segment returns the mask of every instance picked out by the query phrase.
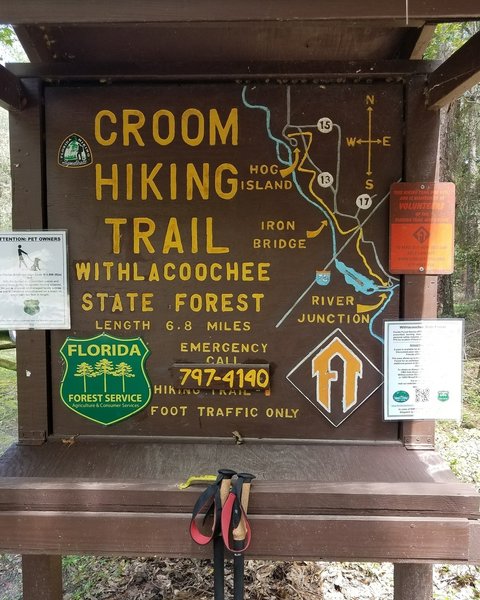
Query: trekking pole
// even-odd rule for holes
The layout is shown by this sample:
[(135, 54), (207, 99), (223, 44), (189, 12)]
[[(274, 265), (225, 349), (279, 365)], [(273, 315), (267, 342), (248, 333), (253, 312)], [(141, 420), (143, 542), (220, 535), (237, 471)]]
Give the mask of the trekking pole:
[[(218, 471), (218, 475), (213, 483), (207, 487), (197, 500), (193, 508), (192, 515), (189, 528), (192, 539), (197, 543), (204, 546), (213, 540), (214, 546), (214, 594), (215, 600), (223, 600), (224, 594), (224, 581), (223, 542), (217, 539), (221, 534), (221, 520), (223, 517), (221, 493), (222, 488), (224, 498), (233, 494), (229, 494), (231, 479), (235, 472), (228, 469)], [(217, 542), (222, 542), (221, 545)]]
[[(221, 534), (214, 536), (213, 542), (214, 582), (214, 600), (224, 600), (224, 543)], [(232, 477), (237, 474), (235, 471), (228, 469), (221, 469), (217, 472), (221, 478), (220, 489), (220, 502), (222, 509), (226, 501), (230, 492), (231, 482)]]
[(237, 527), (233, 529), (232, 535), (233, 537), (233, 563), (234, 585), (234, 600), (244, 600), (244, 556), (243, 552), (246, 548), (245, 542), (249, 528), (246, 516), (248, 508), (251, 484), (255, 476), (248, 473), (240, 473), (237, 475), (239, 483), (238, 488), (239, 498), (237, 495), (240, 505), (240, 519)]

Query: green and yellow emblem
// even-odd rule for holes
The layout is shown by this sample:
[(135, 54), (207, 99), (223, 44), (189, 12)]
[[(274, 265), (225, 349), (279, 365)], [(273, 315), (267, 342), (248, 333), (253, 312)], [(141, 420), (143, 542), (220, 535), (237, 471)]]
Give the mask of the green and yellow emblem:
[(141, 338), (121, 339), (104, 333), (95, 337), (86, 339), (68, 337), (59, 351), (65, 362), (65, 370), (60, 389), (60, 395), (63, 401), (71, 410), (84, 417), (102, 425), (110, 425), (126, 419), (146, 407), (151, 399), (151, 387), (145, 369), (145, 363), (150, 351)]
[(76, 168), (85, 167), (92, 164), (92, 152), (86, 140), (78, 134), (75, 133), (68, 136), (62, 143), (59, 149), (58, 156), (58, 164), (63, 167), (70, 168)]

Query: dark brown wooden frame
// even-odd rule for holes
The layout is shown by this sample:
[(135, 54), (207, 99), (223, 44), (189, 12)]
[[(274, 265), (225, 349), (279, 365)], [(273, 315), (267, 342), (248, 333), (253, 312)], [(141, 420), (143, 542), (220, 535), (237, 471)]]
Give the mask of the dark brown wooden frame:
[(480, 78), (480, 32), (471, 38), (456, 52), (446, 61), (429, 77), (428, 88), (428, 107), (434, 109), (438, 109), (447, 105), (460, 96), (478, 82)]
[(11, 71), (0, 65), (0, 107), (1, 107), (11, 110), (19, 110), (23, 109), (26, 103), (25, 91), (20, 81)]
[[(27, 94), (27, 107), (20, 112), (10, 112), (12, 183), (15, 200), (13, 206), (13, 221), (17, 228), (30, 229), (41, 229), (47, 227), (45, 212), (45, 183), (43, 178), (44, 166), (44, 148), (42, 136), (43, 120), (42, 95), (42, 84), (40, 80), (25, 80), (24, 87)], [(36, 402), (19, 402), (19, 443), (41, 444), (46, 440), (48, 432), (49, 406), (49, 382), (47, 353), (48, 333), (42, 331), (28, 332), (24, 331), (17, 334), (17, 381), (19, 398), (36, 398)]]
[(379, 21), (397, 20), (416, 27), (415, 20), (429, 19), (438, 21), (475, 19), (479, 11), (470, 0), (458, 0), (453, 4), (448, 0), (412, 0), (407, 4), (402, 0), (391, 0), (387, 5), (380, 5), (374, 0), (365, 0), (361, 3), (350, 0), (338, 1), (332, 0), (319, 4), (303, 0), (293, 4), (287, 0), (282, 0), (259, 3), (254, 0), (246, 0), (240, 4), (218, 0), (200, 0), (192, 6), (189, 2), (172, 0), (153, 4), (147, 0), (142, 0), (133, 5), (126, 0), (112, 0), (101, 2), (89, 0), (82, 5), (62, 2), (62, 0), (45, 0), (41, 3), (31, 0), (19, 2), (12, 0), (4, 0), (0, 14), (0, 21), (11, 23), (15, 25), (26, 23), (96, 23), (143, 22), (190, 22), (207, 21), (212, 22), (292, 20), (311, 20), (318, 21), (346, 20), (351, 21), (368, 19)]
[[(44, 151), (42, 138), (43, 114), (42, 81), (96, 81), (137, 80), (146, 81), (193, 81), (240, 78), (253, 78), (261, 80), (272, 77), (293, 78), (301, 77), (310, 80), (340, 81), (390, 78), (394, 75), (406, 82), (406, 101), (407, 105), (405, 147), (405, 180), (415, 181), (434, 180), (435, 175), (439, 120), (438, 113), (426, 110), (424, 99), (424, 89), (427, 75), (438, 66), (435, 62), (415, 61), (393, 61), (372, 63), (367, 61), (316, 64), (315, 72), (311, 72), (314, 65), (275, 63), (256, 66), (256, 73), (248, 73), (238, 64), (228, 76), (217, 73), (202, 73), (200, 66), (188, 71), (177, 72), (178, 65), (169, 64), (155, 70), (145, 67), (133, 77), (126, 66), (99, 70), (98, 65), (90, 75), (87, 68), (73, 68), (69, 65), (50, 65), (46, 69), (35, 65), (12, 65), (12, 71), (29, 91), (28, 110), (11, 114), (12, 146), (11, 152), (13, 185), (15, 190), (14, 221), (16, 228), (32, 229), (46, 227), (43, 173)], [(19, 332), (19, 443), (24, 444), (42, 444), (51, 432), (49, 425), (50, 415), (49, 372), (47, 355), (48, 332)], [(409, 276), (402, 279), (402, 318), (430, 318), (436, 316), (436, 277)], [(408, 449), (434, 449), (434, 422), (405, 422), (398, 437)], [(29, 188), (21, 188), (25, 181), (24, 170), (30, 166), (33, 159), (37, 168), (29, 173)], [(42, 363), (37, 367), (31, 353), (23, 351), (23, 345), (30, 350), (37, 349), (33, 354)], [(37, 400), (32, 411), (31, 399), (34, 394)]]

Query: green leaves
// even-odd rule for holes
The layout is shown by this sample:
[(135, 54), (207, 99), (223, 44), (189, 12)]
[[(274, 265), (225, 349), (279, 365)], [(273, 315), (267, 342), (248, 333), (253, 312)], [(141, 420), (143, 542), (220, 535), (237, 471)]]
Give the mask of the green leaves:
[(459, 48), (473, 35), (480, 30), (480, 22), (462, 22), (458, 23), (444, 23), (437, 25), (434, 35), (424, 54), (424, 58), (430, 60), (444, 60)]
[(14, 34), (13, 29), (9, 26), (0, 26), (0, 44), (6, 45), (7, 46), (12, 47), (14, 42)]

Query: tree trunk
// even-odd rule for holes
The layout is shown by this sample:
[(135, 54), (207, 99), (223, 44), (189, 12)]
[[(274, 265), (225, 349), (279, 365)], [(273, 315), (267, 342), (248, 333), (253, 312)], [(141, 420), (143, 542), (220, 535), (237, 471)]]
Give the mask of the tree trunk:
[(433, 572), (432, 565), (428, 564), (394, 564), (394, 600), (432, 600), (433, 596)]
[(439, 277), (438, 299), (439, 305), (439, 311), (441, 317), (455, 317), (453, 288), (452, 277), (451, 275), (446, 275)]

